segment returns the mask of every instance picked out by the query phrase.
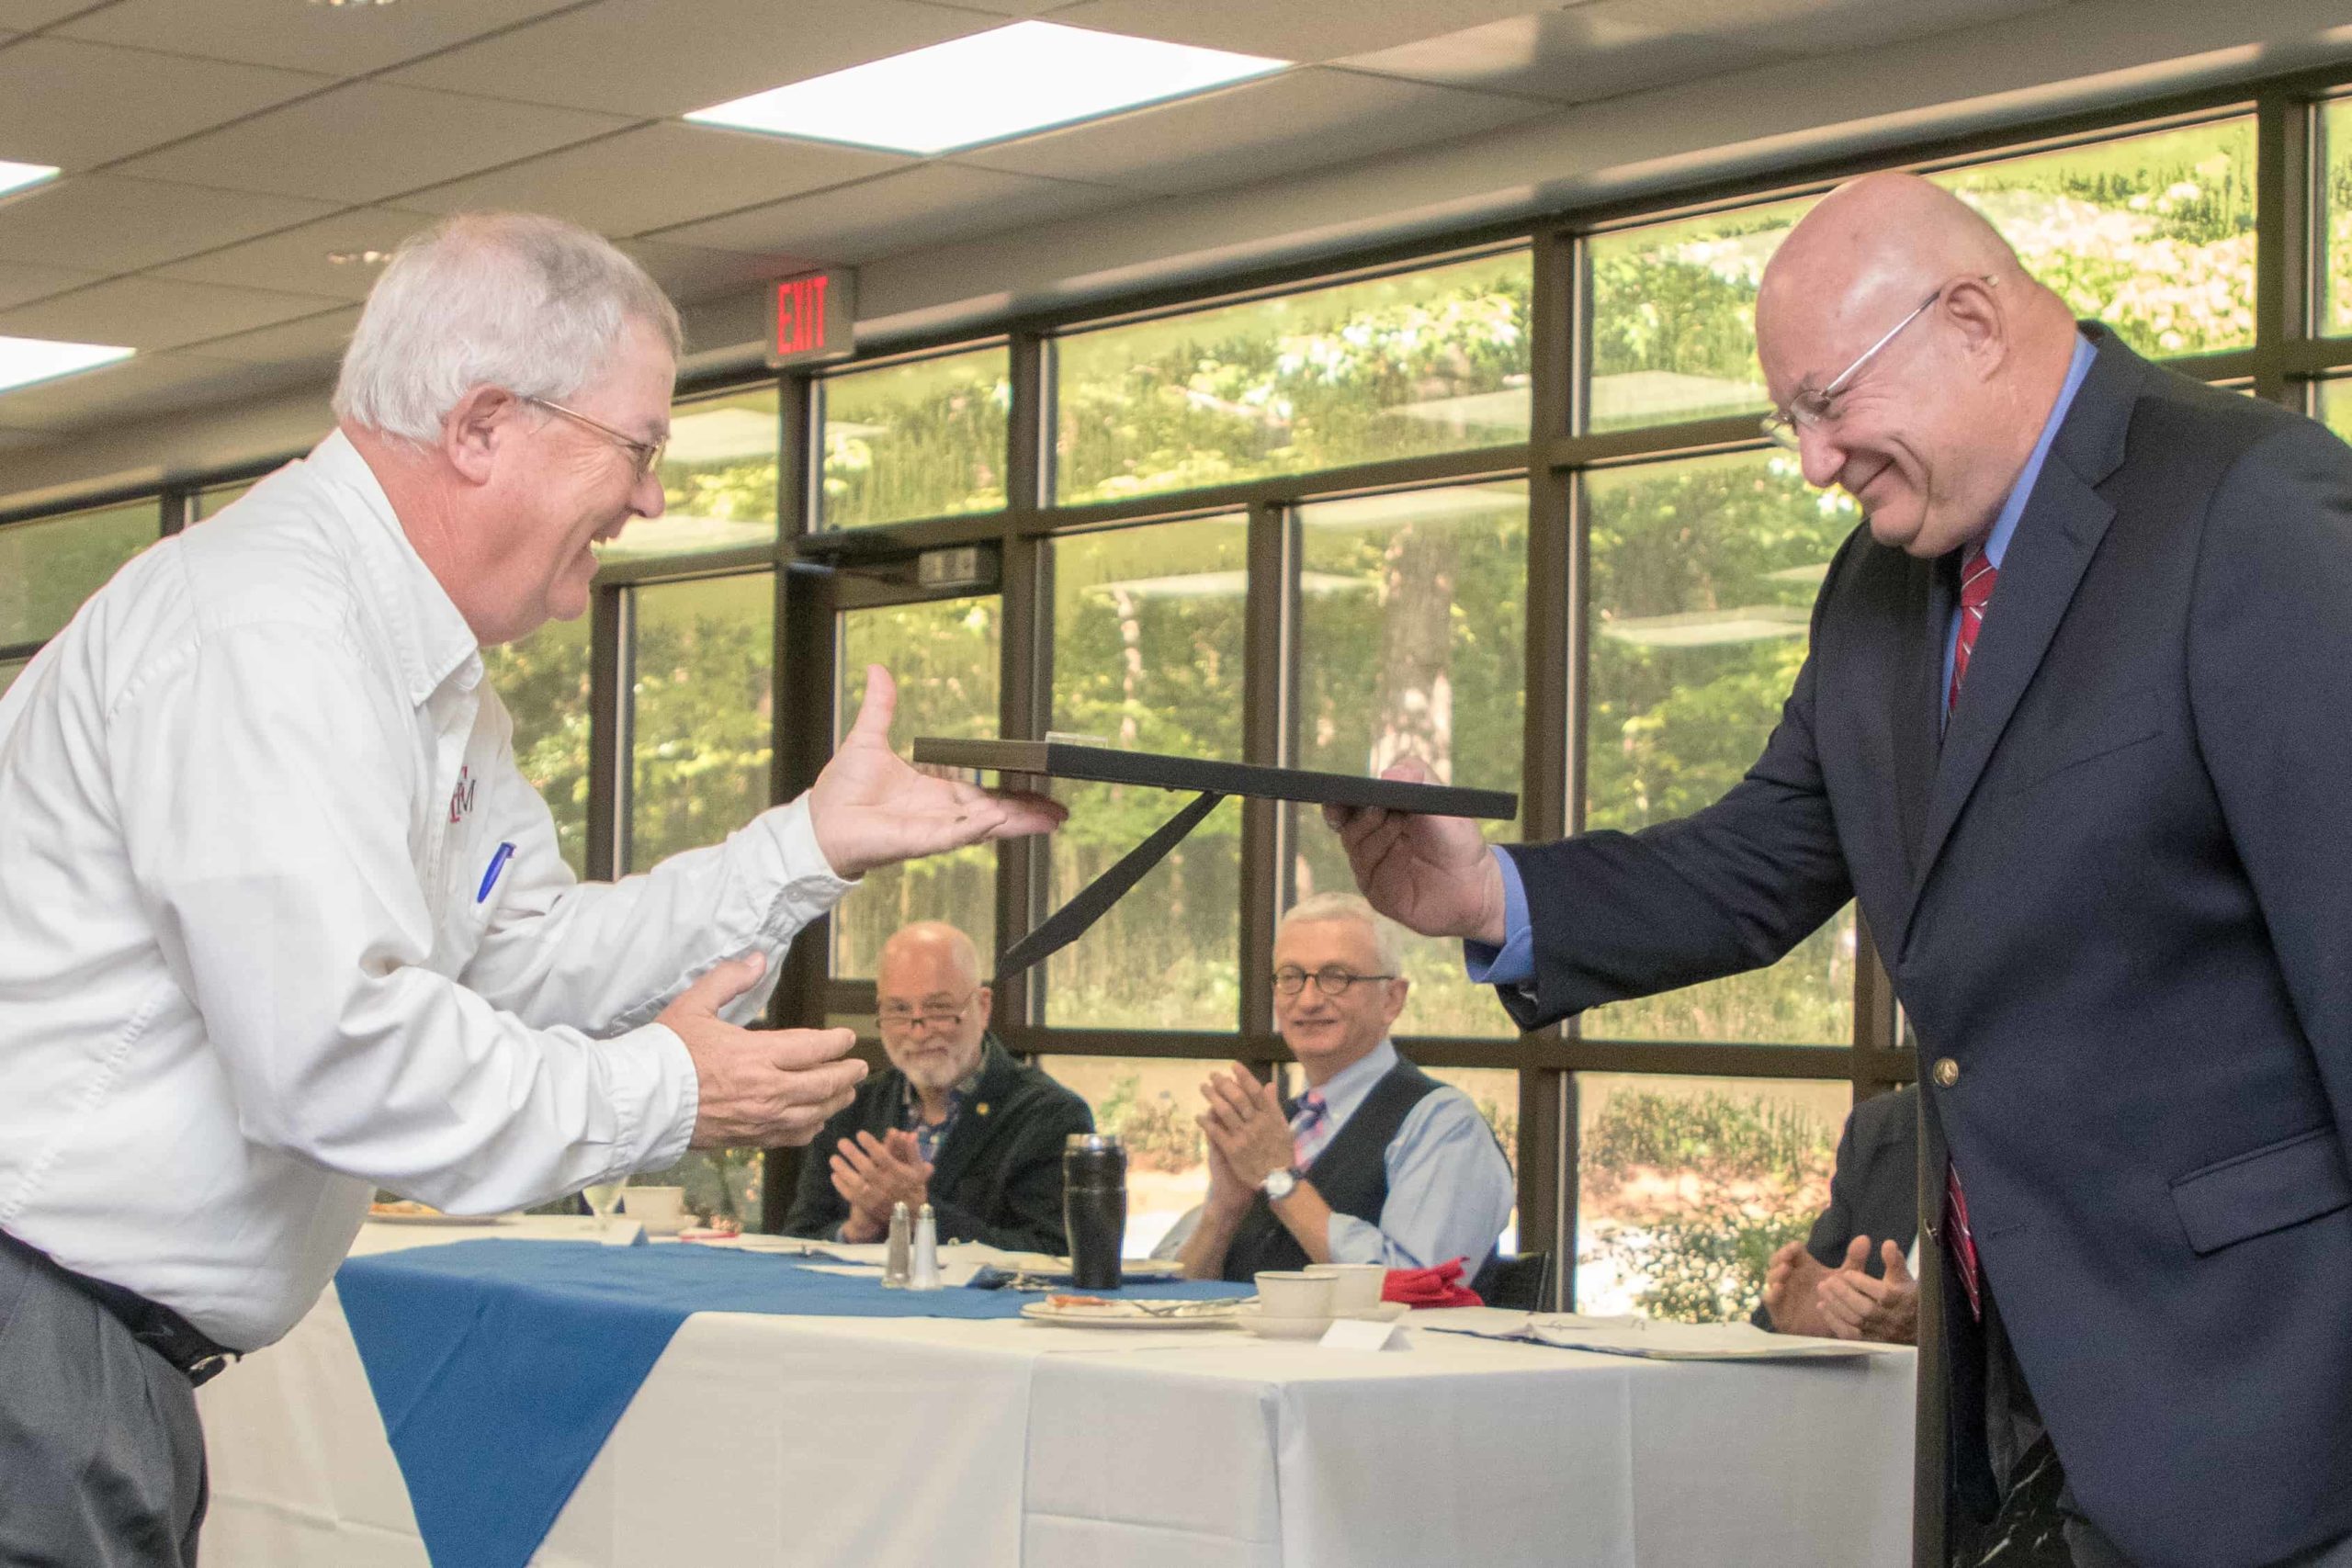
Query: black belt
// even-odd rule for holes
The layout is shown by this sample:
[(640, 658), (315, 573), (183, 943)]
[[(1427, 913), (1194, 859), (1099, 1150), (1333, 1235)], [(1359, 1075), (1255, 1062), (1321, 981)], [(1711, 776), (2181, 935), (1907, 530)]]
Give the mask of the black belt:
[(218, 1345), (175, 1311), (126, 1288), (84, 1276), (64, 1268), (44, 1252), (0, 1230), (0, 1249), (23, 1259), (32, 1268), (47, 1273), (93, 1300), (120, 1323), (135, 1340), (160, 1355), (194, 1385), (202, 1385), (241, 1353)]

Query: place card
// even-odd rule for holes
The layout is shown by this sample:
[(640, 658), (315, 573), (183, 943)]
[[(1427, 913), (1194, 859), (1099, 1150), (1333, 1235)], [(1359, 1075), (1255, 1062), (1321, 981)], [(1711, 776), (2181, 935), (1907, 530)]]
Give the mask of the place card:
[(599, 1240), (605, 1246), (628, 1247), (650, 1245), (642, 1222), (616, 1216), (607, 1221)]
[(1410, 1349), (1410, 1345), (1400, 1322), (1374, 1319), (1340, 1317), (1334, 1320), (1317, 1343), (1323, 1348), (1375, 1351), (1386, 1349)]

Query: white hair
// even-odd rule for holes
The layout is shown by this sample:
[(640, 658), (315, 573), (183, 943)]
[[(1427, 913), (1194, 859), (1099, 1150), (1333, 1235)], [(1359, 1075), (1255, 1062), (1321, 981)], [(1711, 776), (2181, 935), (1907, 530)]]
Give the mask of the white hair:
[(1382, 973), (1402, 977), (1403, 948), (1401, 931), (1395, 923), (1378, 912), (1366, 899), (1355, 894), (1324, 893), (1312, 896), (1293, 906), (1279, 921), (1276, 932), (1295, 923), (1350, 920), (1361, 923), (1370, 934)]
[(333, 406), (338, 418), (388, 434), (424, 443), (437, 438), (444, 417), (473, 389), (489, 384), (523, 396), (565, 400), (587, 386), (608, 365), (628, 321), (639, 321), (663, 335), (674, 357), (683, 348), (677, 310), (642, 268), (600, 236), (560, 220), (528, 214), (457, 214), (401, 243), (373, 289), (343, 361)]

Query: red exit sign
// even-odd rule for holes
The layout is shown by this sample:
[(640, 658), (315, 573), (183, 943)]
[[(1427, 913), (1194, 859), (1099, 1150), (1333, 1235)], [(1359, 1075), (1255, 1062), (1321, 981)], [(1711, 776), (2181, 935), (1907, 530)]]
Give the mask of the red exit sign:
[(768, 362), (775, 367), (821, 363), (848, 357), (854, 350), (855, 290), (854, 272), (847, 269), (830, 269), (781, 279), (773, 286)]

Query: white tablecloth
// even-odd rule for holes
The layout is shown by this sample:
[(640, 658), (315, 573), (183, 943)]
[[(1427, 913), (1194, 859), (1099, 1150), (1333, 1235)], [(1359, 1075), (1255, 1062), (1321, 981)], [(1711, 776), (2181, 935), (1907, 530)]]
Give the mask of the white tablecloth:
[[(1380, 1568), (1386, 1564), (1574, 1564), (1580, 1568), (1880, 1568), (1908, 1560), (1913, 1357), (1893, 1350), (1854, 1363), (1661, 1364), (1411, 1329), (1411, 1350), (1366, 1353), (1257, 1340), (1230, 1330), (1104, 1333), (1012, 1322), (795, 1318), (705, 1313), (682, 1325), (533, 1561), (548, 1568), (1026, 1565), (1030, 1568)], [(349, 1331), (332, 1291), (285, 1341), (235, 1366), (201, 1390), (214, 1492), (203, 1555), (225, 1568), (423, 1568), (427, 1560)], [(579, 1234), (530, 1221), (493, 1232), (369, 1228), (359, 1251), (482, 1235)]]

